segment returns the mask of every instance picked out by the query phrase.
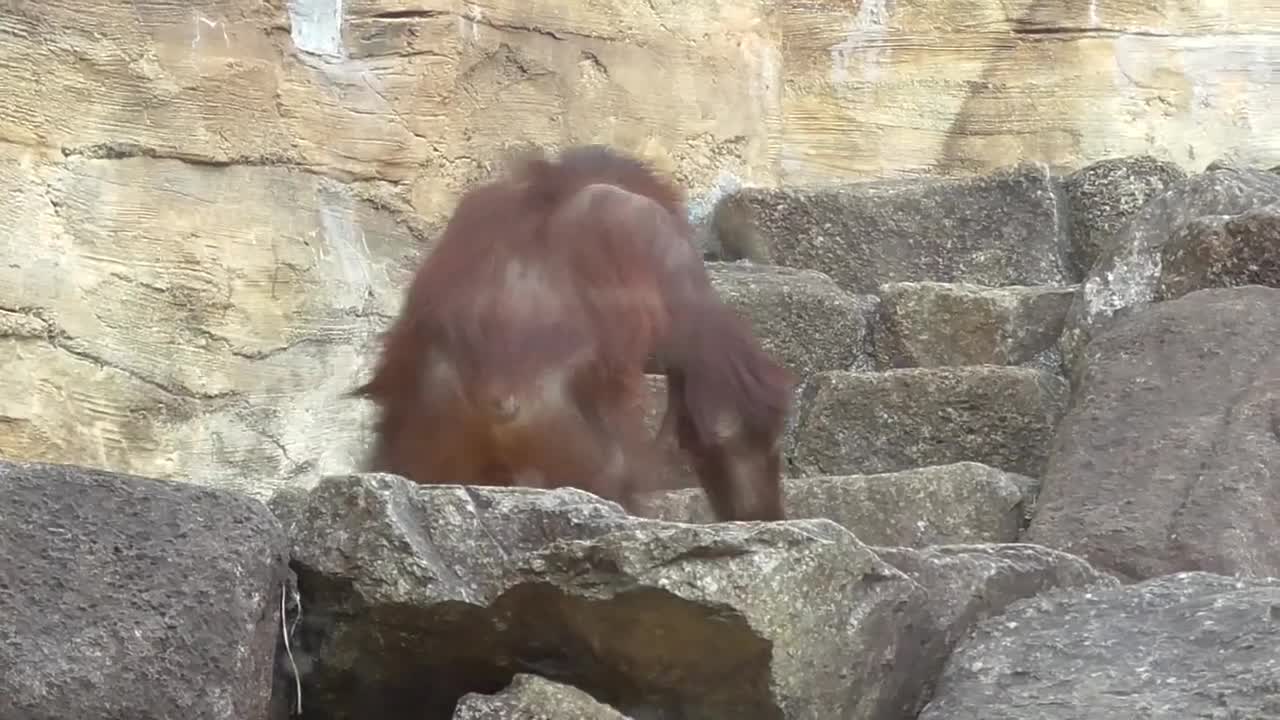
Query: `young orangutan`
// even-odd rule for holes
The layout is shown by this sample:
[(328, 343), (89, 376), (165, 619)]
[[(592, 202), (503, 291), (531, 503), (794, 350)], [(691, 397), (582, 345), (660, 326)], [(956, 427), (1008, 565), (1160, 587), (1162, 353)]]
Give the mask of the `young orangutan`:
[(655, 353), (668, 376), (668, 406), (662, 432), (675, 432), (720, 520), (782, 520), (780, 441), (791, 398), (792, 375), (762, 350), (747, 324), (717, 297), (693, 241), (681, 193), (638, 160), (601, 146), (580, 146), (551, 159), (535, 155), (520, 158), (506, 175), (465, 192), (438, 242), (414, 275), (401, 314), (388, 332), (373, 378), (354, 391), (380, 406), (370, 470), (396, 473), (417, 482), (548, 487), (572, 485), (633, 508), (633, 496), (650, 488), (658, 455), (643, 423), (644, 366)]

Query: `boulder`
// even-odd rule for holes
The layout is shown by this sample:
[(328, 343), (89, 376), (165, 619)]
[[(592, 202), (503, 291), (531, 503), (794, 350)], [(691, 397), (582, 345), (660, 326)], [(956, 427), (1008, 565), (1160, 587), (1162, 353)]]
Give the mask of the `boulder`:
[(901, 669), (919, 646), (923, 590), (836, 524), (825, 520), (694, 525), (625, 517), (618, 506), (578, 490), (413, 485), (389, 474), (326, 477), (293, 508), (294, 562), (306, 602), (294, 649), (299, 657), (309, 718), (449, 718), (464, 694), (498, 692), (517, 673), (532, 673), (578, 688), (629, 716), (803, 718), (857, 717), (886, 718), (918, 696), (919, 679)]
[(212, 720), (266, 720), (270, 709), (283, 592), (288, 582), (288, 542), (280, 524), (261, 502), (225, 491), (74, 466), (0, 461), (0, 682), (0, 717), (26, 720), (198, 718)]
[(1274, 340), (1280, 336), (1280, 289), (1253, 287), (1202, 290), (1128, 313), (1090, 343), (1081, 366), (1079, 390), (1054, 439), (1035, 515), (1023, 539), (1080, 555), (1096, 565), (1134, 580), (1186, 570), (1257, 576), (1280, 576), (1280, 485), (1275, 470), (1280, 467), (1280, 363)]
[(719, 297), (750, 320), (765, 349), (801, 378), (823, 370), (871, 369), (871, 330), (878, 301), (874, 295), (854, 295), (842, 289), (827, 275), (821, 272), (776, 266), (714, 262), (708, 264), (708, 270)]
[(451, 720), (629, 720), (615, 709), (597, 701), (588, 694), (576, 688), (551, 681), (536, 675), (517, 673), (507, 687), (495, 694), (469, 693), (461, 698)]
[(1161, 270), (1155, 292), (1156, 300), (1174, 299), (1198, 289), (1250, 285), (1280, 286), (1280, 199), (1271, 205), (1255, 208), (1234, 216), (1213, 216), (1192, 220), (1177, 231), (1161, 249)]
[(875, 331), (875, 351), (878, 368), (932, 367), (991, 364), (998, 365), (1028, 365), (1056, 369), (1060, 364), (1056, 352), (1066, 313), (1077, 289), (1071, 286), (1012, 286), (989, 288), (964, 283), (906, 282), (885, 284), (880, 290), (881, 301)]
[(1132, 217), (1111, 245), (1105, 248), (1086, 277), (1072, 304), (1061, 341), (1064, 363), (1074, 382), (1075, 372), (1088, 341), (1121, 310), (1146, 304), (1155, 299), (1161, 275), (1162, 251), (1165, 245), (1189, 224), (1200, 219), (1243, 214), (1258, 206), (1271, 204), (1280, 199), (1280, 176), (1260, 170), (1228, 167), (1192, 176), (1172, 184), (1161, 194), (1148, 202)]
[[(1101, 588), (1119, 586), (1117, 579), (1093, 568), (1084, 560), (1068, 554), (1030, 544), (945, 545), (923, 548), (875, 547), (875, 552), (882, 558), (921, 584), (928, 593), (928, 642), (922, 655), (924, 663), (915, 670), (928, 681), (920, 696), (921, 706), (931, 696), (933, 680), (939, 675), (946, 659), (978, 622), (1000, 615), (1011, 603), (1059, 588)], [(908, 717), (914, 717), (920, 708), (916, 706)]]
[(1099, 256), (1112, 245), (1122, 228), (1144, 204), (1174, 183), (1185, 178), (1188, 174), (1177, 165), (1145, 155), (1103, 159), (1078, 170), (1064, 178), (1062, 183), (1070, 216), (1069, 227), (1071, 269), (1075, 277), (1086, 277)]
[[(1015, 542), (1022, 527), (1026, 506), (1030, 504), (1031, 480), (971, 461), (864, 476), (785, 478), (783, 485), (784, 505), (789, 519), (823, 518), (836, 522), (867, 544), (918, 547), (938, 544)], [(701, 487), (654, 494), (645, 498), (644, 515), (675, 522), (714, 523), (713, 515)]]
[(885, 283), (915, 281), (966, 282), (982, 285), (1052, 285), (1072, 282), (1061, 254), (1058, 204), (1052, 177), (1044, 166), (1025, 164), (976, 178), (870, 182), (817, 187), (749, 188), (738, 190), (735, 201), (752, 208), (761, 240), (774, 264), (823, 271), (850, 292), (872, 294)]
[(1106, 720), (1208, 718), (1280, 718), (1280, 670), (1275, 649), (1280, 646), (1280, 580), (1248, 580), (1194, 572), (1174, 574), (1132, 585), (1053, 590), (1012, 604), (1002, 614), (979, 623), (948, 659), (933, 698), (919, 715), (919, 720)]
[(1052, 433), (1068, 402), (1065, 380), (1046, 370), (988, 365), (951, 368), (910, 368), (871, 373), (827, 372), (815, 375), (799, 408), (789, 472), (793, 476), (885, 473), (917, 467), (971, 461), (1032, 477), (1042, 474)]

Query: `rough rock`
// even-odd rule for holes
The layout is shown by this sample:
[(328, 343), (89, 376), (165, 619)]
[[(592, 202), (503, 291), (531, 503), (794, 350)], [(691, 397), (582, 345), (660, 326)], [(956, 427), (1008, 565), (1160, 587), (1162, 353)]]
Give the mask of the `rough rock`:
[(0, 322), (0, 419), (0, 447), (10, 459), (67, 461), (162, 479), (192, 479), (265, 499), (276, 486), (355, 466), (363, 454), (370, 404), (341, 397), (364, 378), (379, 333), (400, 306), (402, 286), (421, 247), (400, 213), (369, 202), (343, 183), (283, 168), (242, 166), (210, 167), (173, 160), (67, 158), (54, 163), (34, 152), (0, 143), (0, 188), (20, 188), (16, 193), (0, 192), (0, 228), (22, 228), (22, 232), (1, 232), (0, 304), (16, 322)]
[[(867, 544), (913, 547), (942, 544), (1015, 542), (1021, 529), (1032, 481), (979, 463), (963, 462), (873, 475), (860, 476), (785, 478), (783, 485), (784, 505), (790, 519), (823, 518), (836, 522)], [(646, 516), (677, 522), (700, 523), (715, 522), (701, 487), (653, 494), (645, 499)]]
[(968, 284), (914, 282), (887, 284), (880, 288), (881, 303), (875, 330), (875, 352), (879, 368), (931, 367), (991, 364), (1000, 365), (1028, 365), (1056, 369), (1060, 364), (1056, 354), (1057, 343), (1076, 287), (1012, 286), (989, 288)]
[(1116, 579), (1100, 572), (1076, 556), (1029, 544), (1001, 544), (997, 545), (945, 545), (927, 548), (875, 547), (875, 553), (921, 584), (929, 595), (929, 621), (928, 644), (923, 656), (928, 664), (917, 668), (916, 673), (931, 680), (921, 695), (921, 705), (932, 695), (932, 679), (937, 677), (956, 644), (965, 638), (976, 623), (999, 615), (1012, 603), (1058, 588), (1113, 587), (1120, 585)]
[[(619, 2), (576, 6), (570, 14), (511, 0), (487, 3), (483, 12), (443, 6), (409, 11), (397, 0), (366, 0), (335, 5), (247, 0), (194, 0), (179, 7), (160, 0), (140, 0), (125, 6), (68, 0), (54, 4), (23, 4), (6, 16), (7, 41), (0, 56), (12, 70), (0, 83), (10, 103), (0, 110), (0, 126), (7, 141), (88, 156), (174, 157), (201, 164), (285, 165), (342, 179), (393, 183), (419, 214), (437, 222), (465, 185), (485, 176), (513, 141), (553, 145), (602, 138), (634, 149), (656, 144), (680, 166), (682, 179), (703, 193), (723, 174), (749, 178), (763, 168), (770, 130), (778, 121), (774, 99), (760, 87), (777, 81), (781, 67), (758, 8), (735, 2), (730, 16), (704, 20), (707, 4), (655, 10)], [(707, 107), (734, 107), (737, 112), (708, 117)]]
[(1268, 206), (1256, 208), (1234, 216), (1214, 216), (1190, 221), (1171, 237), (1161, 250), (1161, 271), (1155, 293), (1156, 300), (1174, 299), (1198, 289), (1252, 285), (1280, 287), (1280, 201)]
[(1280, 466), (1277, 429), (1280, 416), (1280, 360), (1274, 341), (1280, 334), (1280, 289), (1254, 287), (1203, 290), (1128, 313), (1090, 343), (1082, 365), (1079, 390), (1056, 435), (1034, 517), (1024, 539), (1083, 556), (1095, 565), (1138, 580), (1187, 569), (1249, 575), (1280, 575), (1280, 489), (1273, 470)]
[(1280, 581), (1237, 579), (1203, 573), (1182, 573), (1120, 587), (1054, 590), (1010, 605), (1003, 614), (980, 623), (949, 658), (933, 699), (919, 716), (919, 720), (1106, 720), (1208, 718), (1247, 718), (1260, 720), (1280, 717), (1280, 621)]
[(1104, 249), (1109, 248), (1124, 225), (1144, 204), (1174, 183), (1185, 178), (1188, 174), (1175, 164), (1146, 155), (1104, 159), (1075, 171), (1062, 180), (1070, 216), (1069, 236), (1070, 244), (1069, 256), (1073, 275), (1085, 278)]
[[(1258, 58), (1275, 58), (1279, 25), (1272, 0), (1234, 0), (1230, 3), (1185, 3), (1177, 6), (1141, 1), (1012, 3), (980, 0), (973, 2), (789, 3), (778, 8), (784, 76), (781, 136), (774, 146), (782, 184), (820, 183), (839, 178), (955, 176), (979, 173), (1032, 157), (1066, 172), (1107, 157), (1146, 153), (1195, 169), (1230, 150), (1280, 163), (1279, 123), (1273, 110), (1280, 101), (1280, 80)], [(925, 38), (935, 29), (946, 28), (946, 43)]]
[(998, 615), (1011, 603), (1056, 588), (1092, 586), (1097, 587), (1115, 587), (1121, 585), (1117, 579), (1094, 568), (1081, 558), (1034, 544), (1008, 543), (938, 545), (925, 548), (873, 547), (879, 556), (921, 584), (929, 592), (931, 617), (938, 632), (943, 634), (948, 645), (960, 639), (975, 622)]
[[(672, 433), (655, 444), (658, 454), (659, 466), (651, 481), (653, 489), (686, 488), (698, 486), (698, 481), (687, 454), (682, 451)], [(644, 398), (644, 420), (646, 429), (656, 438), (666, 407), (666, 379), (664, 375), (648, 374), (646, 378), (646, 394)]]
[(325, 477), (295, 510), (294, 563), (307, 603), (294, 648), (301, 657), (304, 694), (317, 718), (449, 718), (458, 699), (469, 692), (496, 693), (518, 672), (534, 673), (579, 688), (631, 717), (663, 712), (673, 717), (887, 718), (918, 695), (920, 679), (896, 669), (920, 644), (922, 588), (882, 561), (843, 528), (827, 520), (691, 525), (625, 517), (618, 506), (581, 491), (413, 485), (393, 475)]
[(597, 701), (588, 694), (576, 688), (551, 681), (536, 675), (517, 673), (507, 687), (495, 694), (468, 693), (461, 698), (453, 715), (453, 720), (626, 720), (625, 716), (608, 706)]
[(1022, 165), (985, 176), (952, 180), (923, 180), (872, 182), (819, 187), (749, 188), (738, 191), (738, 200), (753, 210), (761, 238), (775, 264), (812, 269), (827, 273), (844, 288), (855, 293), (872, 294), (884, 283), (911, 281), (966, 282), (989, 286), (1062, 284), (1072, 282), (1066, 272), (1059, 242), (1061, 220), (1052, 177), (1043, 166)]
[(789, 464), (791, 476), (883, 473), (923, 466), (970, 461), (1037, 478), (1043, 470), (1051, 437), (1068, 399), (1065, 380), (1047, 371), (1020, 367), (970, 366), (954, 368), (909, 368), (874, 373), (826, 372), (815, 375), (800, 406)]
[(1090, 339), (1121, 310), (1146, 304), (1154, 299), (1160, 276), (1163, 246), (1188, 224), (1198, 219), (1242, 214), (1257, 206), (1275, 203), (1280, 197), (1280, 177), (1261, 170), (1226, 168), (1192, 176), (1173, 184), (1163, 193), (1149, 201), (1135, 214), (1110, 246), (1100, 255), (1073, 301), (1061, 341), (1064, 363), (1073, 380), (1082, 354)]
[(851, 294), (843, 290), (827, 275), (817, 271), (738, 263), (708, 263), (708, 271), (720, 297), (750, 320), (764, 348), (800, 377), (824, 370), (854, 370), (871, 368), (871, 328), (877, 304), (876, 296)]
[(27, 720), (95, 719), (100, 718), (265, 720), (268, 716), (280, 619), (281, 588), (287, 577), (288, 544), (280, 525), (261, 502), (219, 490), (65, 465), (0, 462), (0, 695), (0, 717)]

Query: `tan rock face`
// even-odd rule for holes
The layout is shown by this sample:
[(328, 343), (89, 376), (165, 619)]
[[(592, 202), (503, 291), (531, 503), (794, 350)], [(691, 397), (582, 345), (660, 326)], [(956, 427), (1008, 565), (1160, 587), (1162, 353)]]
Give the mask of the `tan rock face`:
[(0, 49), (8, 68), (3, 86), (11, 106), (0, 111), (0, 137), (15, 142), (95, 152), (105, 144), (128, 148), (127, 152), (225, 162), (292, 164), (338, 178), (387, 181), (420, 212), (434, 219), (450, 210), (458, 191), (489, 172), (497, 152), (507, 144), (603, 141), (637, 149), (654, 144), (680, 168), (681, 178), (703, 186), (722, 170), (751, 180), (764, 164), (769, 128), (777, 125), (780, 78), (776, 33), (753, 1), (667, 5), (661, 14), (638, 0), (585, 4), (502, 2), (481, 7), (461, 2), (406, 3), (396, 0), (253, 2), (246, 0), (202, 0), (179, 7), (150, 0), (110, 7), (72, 0), (57, 4), (27, 3), (10, 21), (15, 29)]
[(394, 212), (377, 208), (334, 180), (286, 168), (238, 166), (219, 168), (148, 158), (50, 160), (45, 153), (0, 145), (0, 184), (25, 191), (0, 195), (0, 225), (15, 229), (0, 237), (0, 308), (0, 350), (6, 370), (0, 380), (0, 447), (10, 459), (52, 459), (165, 477), (178, 476), (259, 493), (287, 479), (351, 466), (362, 450), (364, 404), (340, 398), (363, 374), (375, 336), (395, 311), (418, 242)]
[(1059, 170), (1109, 156), (1145, 153), (1199, 170), (1220, 154), (1231, 153), (1266, 160), (1280, 155), (1280, 119), (1266, 109), (1280, 99), (1280, 77), (1262, 70), (1280, 57), (1280, 14), (1267, 2), (994, 2), (987, 0), (865, 0), (860, 3), (824, 1), (786, 4), (779, 12), (785, 80), (781, 139), (776, 145), (780, 181), (804, 184), (831, 178), (929, 174), (967, 175), (1035, 158)]

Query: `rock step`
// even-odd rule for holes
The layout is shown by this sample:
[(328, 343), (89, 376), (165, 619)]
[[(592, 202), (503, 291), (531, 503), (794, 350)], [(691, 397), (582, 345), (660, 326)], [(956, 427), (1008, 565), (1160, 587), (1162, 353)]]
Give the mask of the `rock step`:
[[(964, 281), (996, 286), (1011, 284), (1065, 284), (1075, 281), (1067, 266), (1063, 214), (1058, 197), (1058, 182), (1043, 165), (1023, 164), (986, 176), (953, 180), (914, 180), (847, 183), (821, 187), (743, 188), (722, 200), (718, 212), (735, 207), (750, 215), (757, 234), (758, 258), (775, 264), (826, 271), (843, 287), (854, 292), (873, 293), (883, 283), (905, 281)], [(732, 257), (734, 239), (721, 237), (711, 251), (712, 257)]]
[(801, 398), (789, 456), (791, 476), (889, 472), (923, 466), (971, 461), (1038, 478), (1044, 469), (1053, 432), (1067, 405), (1068, 385), (1060, 375), (1039, 369), (988, 365), (951, 368), (916, 368), (874, 372), (831, 371), (815, 374)]
[(856, 370), (979, 365), (1027, 365), (1055, 369), (1060, 365), (1056, 344), (1079, 286), (981, 286), (970, 283), (898, 282), (882, 284), (874, 294), (856, 294), (843, 290), (830, 276), (818, 271), (747, 263), (708, 262), (707, 267), (718, 294), (752, 324), (764, 347), (802, 378), (826, 370)]
[[(869, 475), (825, 476), (783, 479), (784, 501), (789, 519), (821, 518), (831, 520), (854, 534), (860, 541), (872, 545), (920, 548), (933, 545), (1016, 542), (1036, 493), (1038, 481), (971, 461)], [(714, 523), (710, 505), (699, 487), (652, 493), (643, 499), (640, 515), (661, 520), (690, 523)]]
[[(948, 368), (912, 368), (883, 371), (823, 371), (812, 376), (797, 401), (787, 450), (788, 476), (801, 477), (881, 473), (962, 462), (976, 462), (1034, 478), (1042, 476), (1055, 427), (1067, 408), (1068, 384), (1059, 374), (1035, 368), (986, 365)], [(671, 442), (662, 448), (666, 463), (655, 485), (666, 488), (695, 487), (697, 482), (685, 457)], [(650, 375), (646, 410), (649, 429), (655, 433), (665, 408), (665, 377)]]
[(1064, 176), (1054, 174), (1042, 163), (1023, 163), (980, 176), (956, 179), (909, 179), (770, 188), (750, 187), (735, 190), (718, 199), (702, 230), (703, 251), (712, 260), (748, 259), (757, 262), (828, 272), (840, 286), (857, 293), (873, 293), (886, 283), (931, 281), (971, 283), (990, 286), (1021, 285), (1069, 285), (1080, 281), (1128, 218), (1167, 187), (1186, 176), (1176, 165), (1147, 156), (1106, 159)]
[(713, 285), (722, 299), (750, 321), (765, 348), (795, 373), (804, 376), (823, 370), (871, 368), (871, 329), (878, 301), (874, 296), (852, 294), (844, 290), (827, 274), (812, 270), (743, 263), (709, 262), (707, 268)]
[(903, 282), (886, 284), (879, 289), (880, 302), (874, 327), (874, 359), (878, 369), (980, 365), (1031, 365), (1056, 370), (1060, 364), (1057, 342), (1064, 326), (1067, 312), (1076, 294), (1077, 286), (1010, 286), (991, 288), (966, 283)]

